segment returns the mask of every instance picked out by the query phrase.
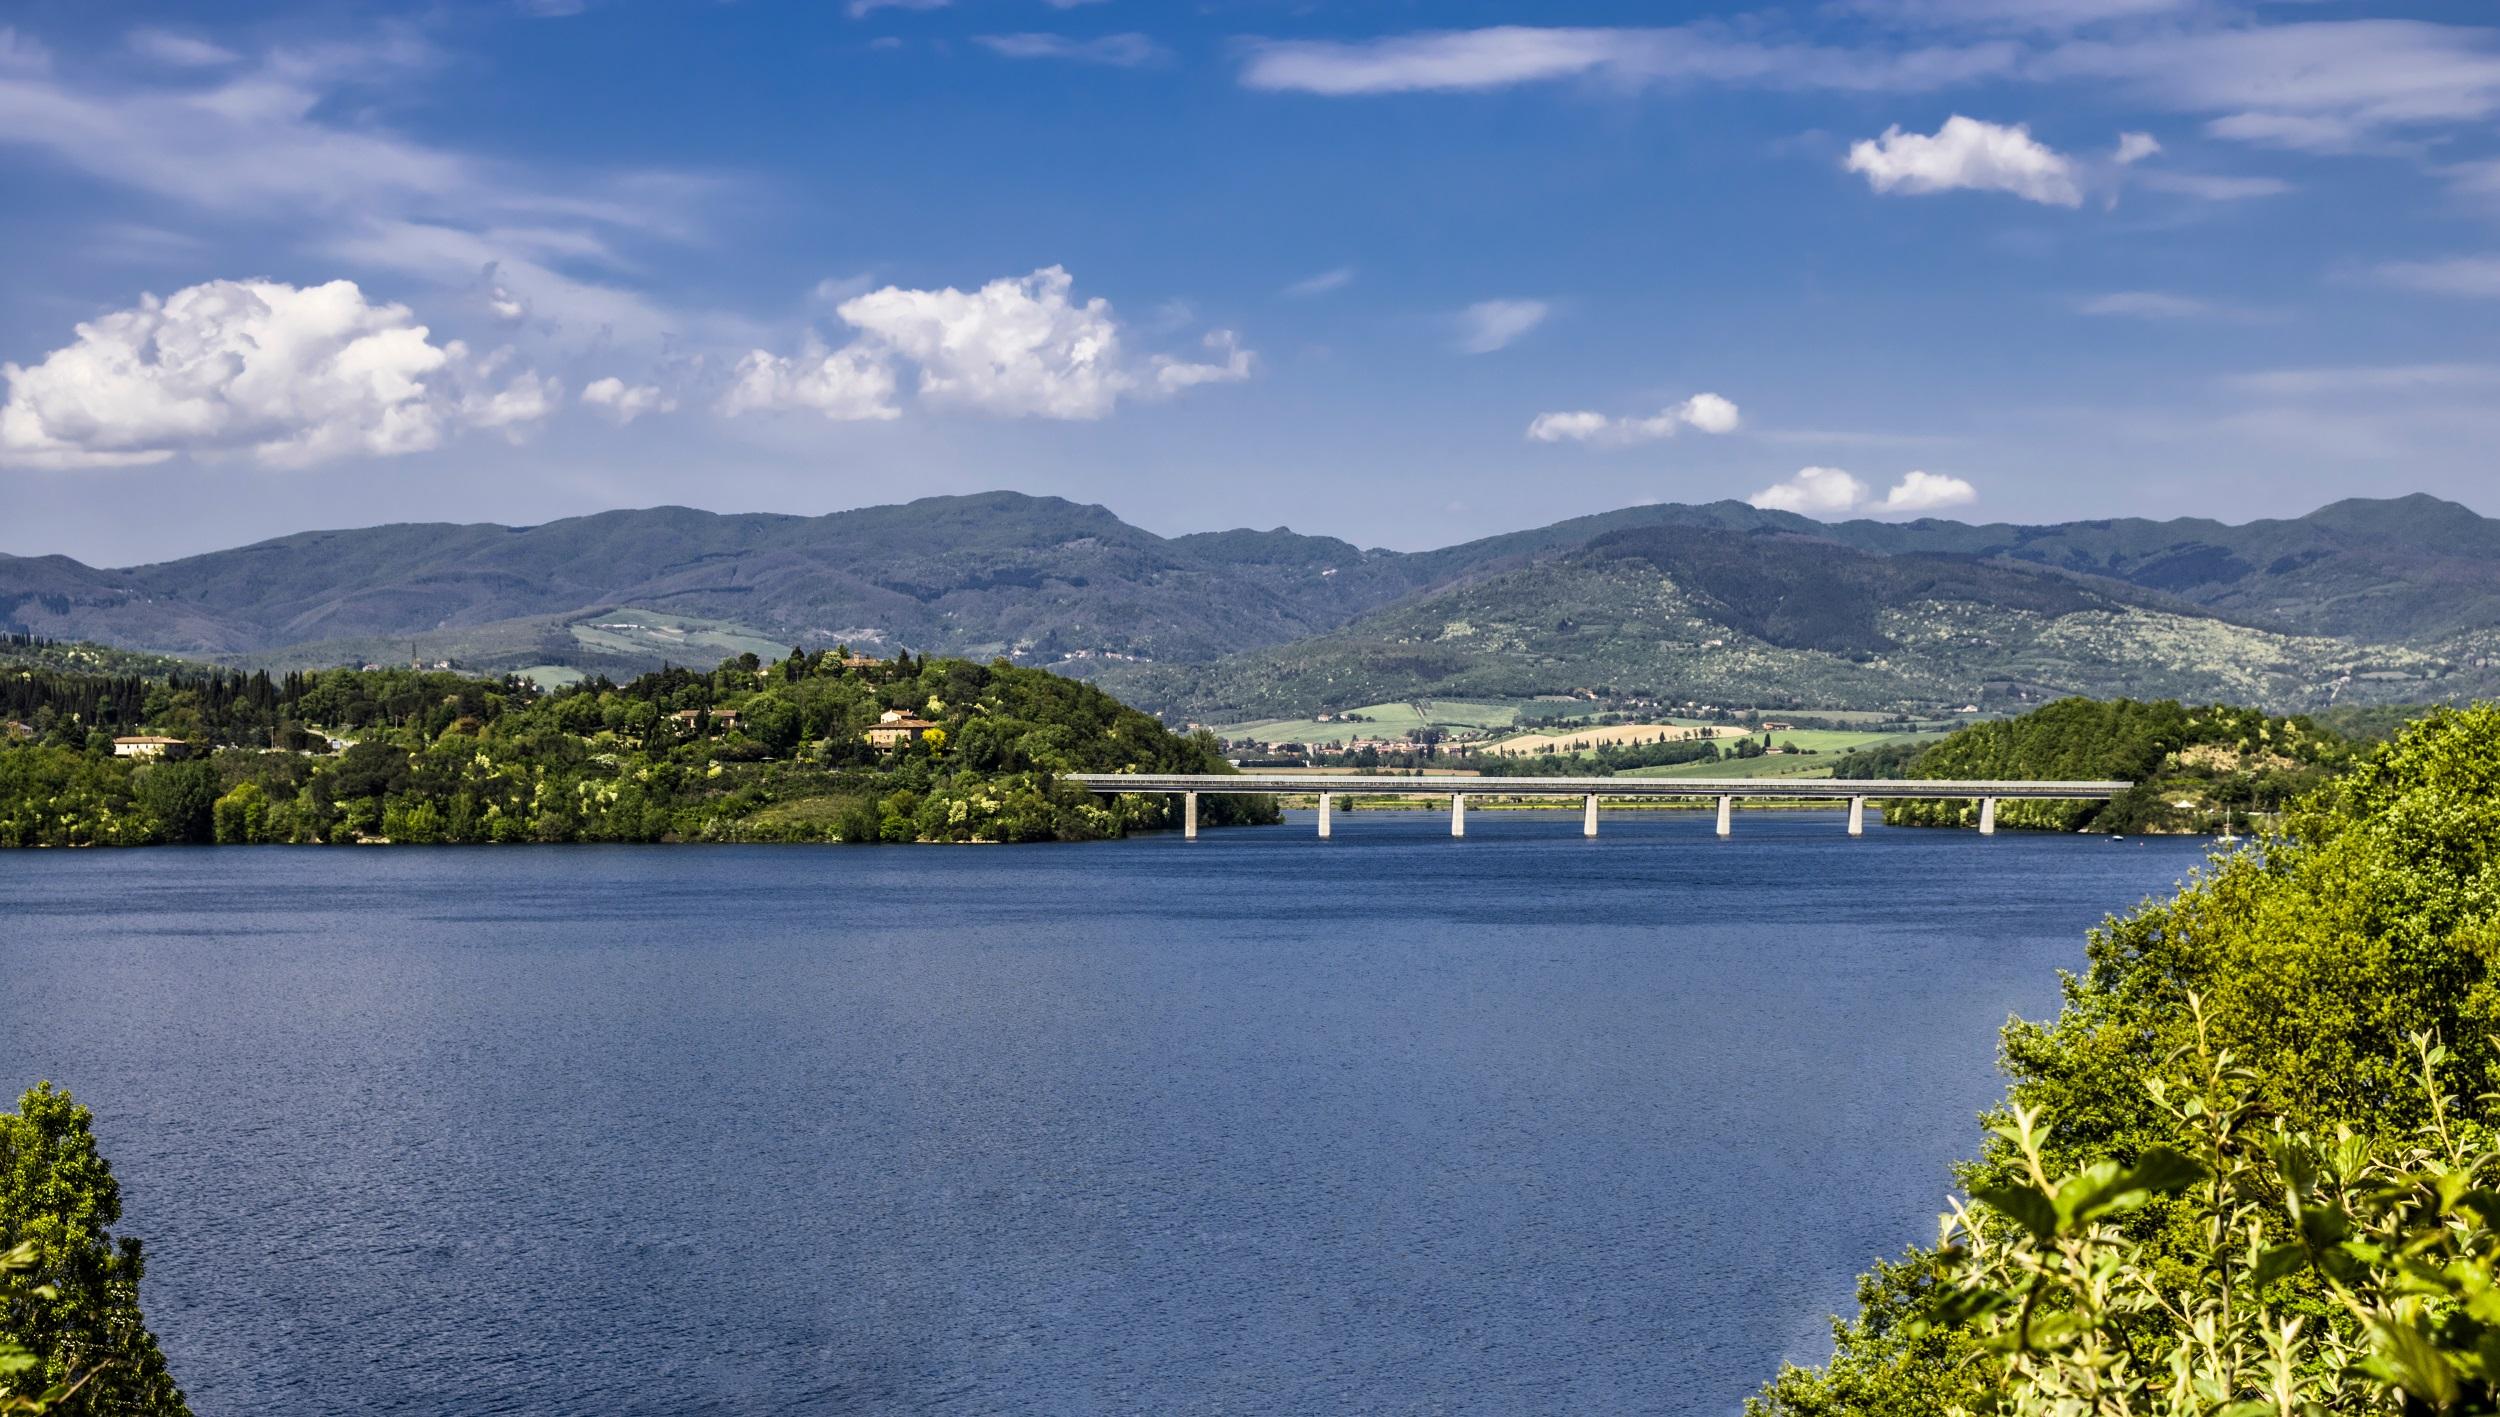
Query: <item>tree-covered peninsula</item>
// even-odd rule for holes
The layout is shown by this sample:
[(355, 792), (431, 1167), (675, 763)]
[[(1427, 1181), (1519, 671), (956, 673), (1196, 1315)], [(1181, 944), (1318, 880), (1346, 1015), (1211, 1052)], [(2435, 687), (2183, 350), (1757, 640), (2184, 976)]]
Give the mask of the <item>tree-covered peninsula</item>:
[[(2248, 831), (2349, 766), (2361, 745), (2315, 719), (2222, 705), (2191, 707), (2176, 702), (2065, 698), (2020, 716), (1970, 725), (1930, 744), (1880, 747), (1849, 755), (1835, 763), (1834, 776), (1887, 779), (2125, 780), (2136, 786), (2111, 801), (2002, 800), (1996, 812), (1999, 827), (2122, 833)], [(1885, 803), (1885, 820), (1892, 825), (1963, 826), (1975, 822), (1977, 802), (1921, 799)]]
[[(1104, 838), (1169, 825), (1176, 808), (1162, 797), (1099, 797), (1060, 780), (1080, 771), (1227, 772), (1211, 738), (1179, 735), (1088, 684), (1008, 663), (796, 651), (782, 661), (743, 656), (708, 672), (669, 668), (619, 684), (598, 678), (549, 693), (523, 681), (408, 669), (339, 669), (274, 676), (203, 669), (156, 675), (20, 667), (0, 676), (0, 846), (59, 846), (179, 843), (846, 842), (1018, 842)], [(1207, 825), (1274, 820), (1268, 800), (1221, 795), (1201, 805)]]

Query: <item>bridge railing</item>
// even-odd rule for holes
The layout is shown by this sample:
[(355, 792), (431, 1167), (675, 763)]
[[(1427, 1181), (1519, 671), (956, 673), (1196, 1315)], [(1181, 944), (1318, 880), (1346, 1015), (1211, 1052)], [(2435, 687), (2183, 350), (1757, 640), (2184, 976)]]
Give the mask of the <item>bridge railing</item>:
[(1717, 834), (1731, 835), (1734, 804), (1738, 799), (1845, 800), (1849, 805), (1849, 835), (1863, 835), (1864, 807), (1869, 800), (1956, 799), (1979, 801), (1979, 832), (1993, 835), (1998, 800), (2108, 800), (2134, 787), (2132, 782), (1911, 779), (1802, 779), (1563, 777), (1479, 777), (1244, 772), (1227, 774), (1068, 774), (1062, 779), (1100, 794), (1176, 794), (1184, 798), (1184, 834), (1196, 837), (1198, 796), (1205, 793), (1317, 796), (1319, 836), (1331, 836), (1333, 799), (1339, 796), (1449, 797), (1452, 836), (1463, 836), (1468, 797), (1583, 797), (1585, 836), (1596, 836), (1600, 799), (1717, 799)]

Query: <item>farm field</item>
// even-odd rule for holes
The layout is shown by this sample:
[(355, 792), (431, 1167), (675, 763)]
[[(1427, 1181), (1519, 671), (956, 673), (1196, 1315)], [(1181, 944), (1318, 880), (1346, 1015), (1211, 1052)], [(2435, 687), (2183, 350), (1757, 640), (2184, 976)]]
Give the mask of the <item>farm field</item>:
[(1342, 743), (1357, 738), (1401, 738), (1410, 730), (1432, 727), (1445, 731), (1477, 732), (1510, 727), (1516, 720), (1520, 705), (1513, 703), (1432, 700), (1420, 703), (1388, 702), (1363, 706), (1351, 711), (1362, 716), (1361, 722), (1335, 718), (1325, 722), (1313, 719), (1257, 721), (1211, 728), (1216, 735), (1224, 739), (1266, 742)]
[(1620, 775), (1630, 777), (1694, 777), (1698, 778), (1811, 777), (1830, 776), (1835, 759), (1850, 751), (1899, 741), (1935, 741), (1941, 734), (1907, 734), (1829, 730), (1800, 730), (1772, 734), (1774, 743), (1791, 744), (1806, 752), (1627, 769)]
[(1529, 756), (1548, 751), (1581, 751), (1610, 745), (1655, 743), (1661, 740), (1680, 741), (1700, 737), (1734, 738), (1743, 736), (1743, 730), (1729, 725), (1707, 725), (1688, 720), (1663, 720), (1649, 723), (1608, 725), (1556, 733), (1527, 733), (1483, 745), (1481, 751), (1510, 756)]
[(632, 607), (623, 607), (574, 622), (567, 627), (573, 638), (589, 649), (623, 655), (658, 653), (689, 665), (717, 663), (720, 659), (751, 652), (767, 659), (778, 659), (789, 651), (790, 645), (758, 636), (743, 626)]

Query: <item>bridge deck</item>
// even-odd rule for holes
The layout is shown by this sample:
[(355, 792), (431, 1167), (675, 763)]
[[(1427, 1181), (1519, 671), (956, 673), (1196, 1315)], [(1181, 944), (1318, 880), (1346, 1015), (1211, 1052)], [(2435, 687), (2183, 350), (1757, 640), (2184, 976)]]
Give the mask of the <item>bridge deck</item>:
[(1330, 775), (1282, 772), (1245, 772), (1236, 774), (1069, 774), (1064, 779), (1100, 793), (1266, 793), (1421, 796), (1592, 796), (1616, 798), (1677, 798), (1726, 797), (1835, 799), (2021, 799), (2106, 800), (2133, 787), (2128, 781), (2044, 781), (1670, 778), (1602, 777), (1427, 777), (1380, 775)]

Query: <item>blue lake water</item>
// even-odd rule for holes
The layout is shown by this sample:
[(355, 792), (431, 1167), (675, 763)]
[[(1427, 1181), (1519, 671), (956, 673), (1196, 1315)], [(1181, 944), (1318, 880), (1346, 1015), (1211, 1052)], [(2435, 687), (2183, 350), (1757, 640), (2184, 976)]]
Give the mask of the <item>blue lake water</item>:
[(2009, 1013), (2046, 1014), (2091, 924), (2177, 882), (2204, 844), (1892, 830), (1846, 839), (1837, 813), (1744, 813), (1725, 842), (1702, 814), (1615, 814), (1591, 843), (1572, 814), (1476, 812), (1461, 843), (1435, 814), (1348, 814), (1323, 844), (1303, 816), (1286, 826), (1090, 845), (1016, 848), (290, 848), (0, 854), (0, 1086), (53, 1078), (90, 1105), (150, 1258), (146, 1310), (199, 1413), (1730, 1413), (1783, 1359), (1814, 1360), (1867, 1261), (1928, 1239), (1977, 1110), (1999, 1095), (1994, 1032)]

